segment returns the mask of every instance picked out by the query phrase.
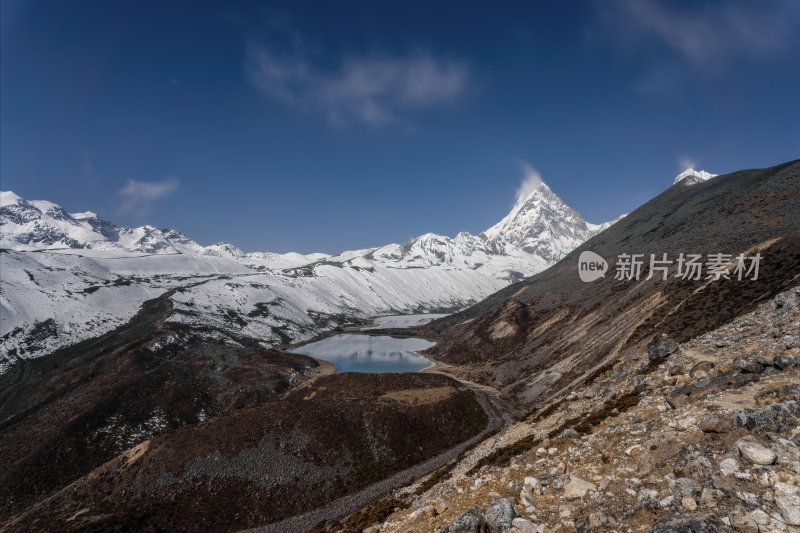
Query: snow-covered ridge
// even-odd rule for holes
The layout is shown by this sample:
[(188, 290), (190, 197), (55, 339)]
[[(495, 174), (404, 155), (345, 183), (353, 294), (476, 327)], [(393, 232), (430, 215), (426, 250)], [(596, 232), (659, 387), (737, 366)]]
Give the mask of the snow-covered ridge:
[(697, 171), (691, 168), (688, 168), (679, 174), (674, 180), (673, 185), (681, 182), (685, 185), (691, 185), (705, 181), (717, 176), (717, 174), (713, 174), (702, 170)]
[(171, 297), (174, 311), (168, 320), (197, 329), (198, 333), (234, 339), (248, 338), (267, 346), (305, 340), (344, 323), (385, 315), (452, 312), (475, 303), (507, 285), (543, 270), (581, 243), (608, 226), (588, 224), (544, 185), (516, 203), (508, 217), (478, 236), (463, 232), (453, 238), (429, 233), (403, 243), (337, 254), (245, 253), (227, 242), (204, 247), (175, 229), (161, 229), (148, 225), (135, 228), (119, 227), (90, 211), (70, 214), (50, 201), (27, 201), (11, 192), (0, 193), (0, 374), (18, 359), (42, 356), (58, 348), (110, 331), (130, 319), (144, 302), (174, 287), (184, 288)]

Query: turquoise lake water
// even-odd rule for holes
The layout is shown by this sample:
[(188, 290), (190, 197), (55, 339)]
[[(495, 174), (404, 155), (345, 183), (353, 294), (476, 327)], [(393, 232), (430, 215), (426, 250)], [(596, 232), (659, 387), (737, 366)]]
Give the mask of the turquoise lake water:
[(288, 351), (331, 362), (336, 368), (336, 373), (351, 372), (372, 373), (417, 372), (434, 365), (431, 361), (415, 352), (429, 348), (436, 343), (418, 338), (398, 338), (383, 336), (341, 334), (295, 348)]

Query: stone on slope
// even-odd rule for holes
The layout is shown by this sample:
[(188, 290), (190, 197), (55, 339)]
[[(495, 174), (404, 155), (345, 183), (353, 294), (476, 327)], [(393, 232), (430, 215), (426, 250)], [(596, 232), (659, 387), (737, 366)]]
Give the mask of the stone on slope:
[(765, 431), (780, 433), (788, 431), (800, 424), (800, 404), (795, 401), (785, 401), (787, 402), (778, 403), (757, 409), (742, 408), (736, 411), (734, 415), (734, 425), (737, 427), (743, 427), (752, 430), (757, 429)]
[(754, 464), (763, 465), (769, 465), (774, 463), (776, 458), (775, 452), (757, 443), (743, 440), (738, 442), (738, 448), (742, 456), (744, 457)]
[(667, 357), (676, 351), (679, 347), (678, 343), (666, 336), (659, 337), (656, 337), (647, 345), (649, 360), (660, 359)]
[(589, 491), (594, 491), (597, 489), (594, 484), (577, 477), (572, 477), (564, 488), (564, 499), (571, 500), (583, 498)]
[(779, 510), (785, 522), (790, 525), (796, 526), (800, 526), (800, 488), (785, 482), (776, 482), (774, 495), (775, 503)]
[(503, 498), (489, 505), (485, 513), (485, 519), (490, 531), (500, 533), (511, 527), (513, 521), (516, 516), (512, 501), (507, 498)]
[(443, 530), (442, 533), (479, 533), (485, 524), (480, 512), (480, 508), (476, 508), (474, 507), (460, 515)]
[(522, 518), (514, 518), (512, 522), (512, 526), (511, 533), (536, 533), (537, 528), (535, 524), (529, 520)]
[(777, 369), (782, 371), (792, 367), (797, 364), (796, 359), (780, 355), (773, 358), (772, 365)]

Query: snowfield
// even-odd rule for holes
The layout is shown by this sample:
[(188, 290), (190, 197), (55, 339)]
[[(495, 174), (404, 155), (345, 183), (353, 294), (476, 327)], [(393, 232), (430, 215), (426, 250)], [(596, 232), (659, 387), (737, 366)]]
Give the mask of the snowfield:
[(422, 325), (426, 324), (434, 320), (447, 316), (447, 314), (428, 313), (428, 314), (391, 315), (389, 316), (377, 317), (374, 321), (376, 325), (363, 328), (363, 330), (401, 328), (405, 328)]

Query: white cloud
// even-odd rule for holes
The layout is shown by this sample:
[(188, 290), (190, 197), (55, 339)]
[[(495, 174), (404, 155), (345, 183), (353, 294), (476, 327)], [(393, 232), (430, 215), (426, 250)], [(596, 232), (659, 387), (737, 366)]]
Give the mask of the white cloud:
[(169, 178), (160, 182), (146, 182), (129, 179), (126, 185), (117, 193), (123, 199), (119, 209), (119, 213), (131, 213), (139, 215), (144, 215), (150, 212), (152, 206), (155, 202), (176, 191), (179, 184), (177, 178)]
[(251, 43), (248, 49), (247, 71), (255, 86), (271, 99), (306, 110), (321, 112), (334, 124), (358, 122), (374, 125), (405, 121), (404, 114), (410, 111), (453, 103), (467, 89), (468, 69), (462, 62), (433, 57), (430, 53), (421, 51), (398, 57), (379, 56), (363, 57), (354, 56), (342, 58), (334, 69), (325, 69), (309, 61), (303, 52), (297, 49), (292, 54), (280, 55), (261, 45)]
[(523, 180), (516, 192), (516, 200), (518, 201), (528, 196), (533, 192), (540, 189), (544, 184), (544, 183), (538, 171), (525, 161), (518, 160), (517, 163), (522, 171), (523, 175)]
[[(622, 8), (623, 22), (631, 23), (628, 30), (654, 36), (696, 65), (702, 67), (719, 66), (720, 61), (726, 62), (742, 55), (756, 56), (760, 57), (791, 48), (797, 41), (796, 25), (800, 19), (800, 10), (794, 2), (730, 2), (709, 6), (695, 3), (682, 4), (649, 0), (637, 0), (613, 4), (613, 8)], [(603, 3), (604, 9), (611, 5)]]

